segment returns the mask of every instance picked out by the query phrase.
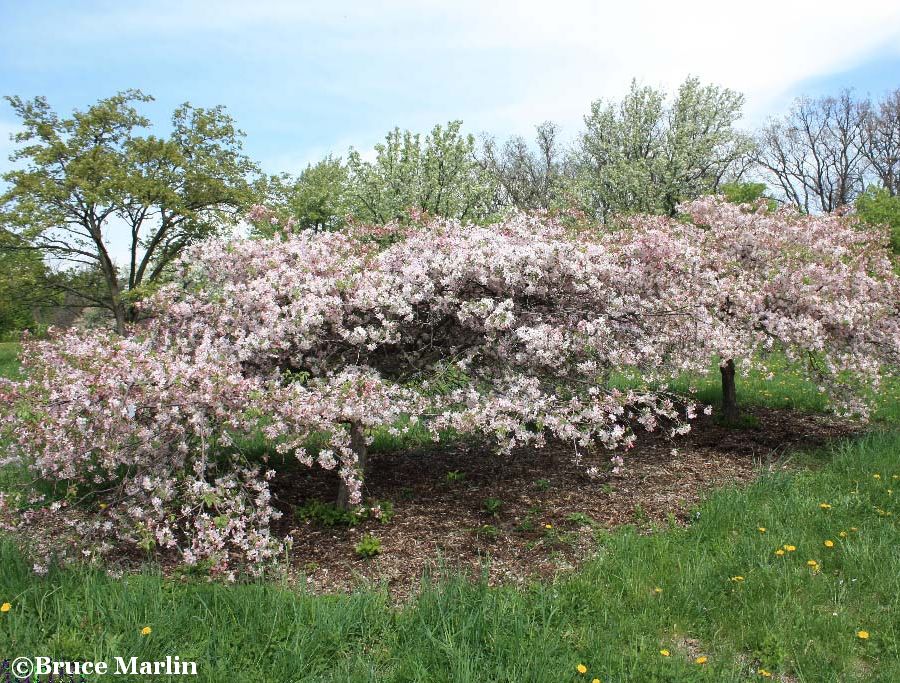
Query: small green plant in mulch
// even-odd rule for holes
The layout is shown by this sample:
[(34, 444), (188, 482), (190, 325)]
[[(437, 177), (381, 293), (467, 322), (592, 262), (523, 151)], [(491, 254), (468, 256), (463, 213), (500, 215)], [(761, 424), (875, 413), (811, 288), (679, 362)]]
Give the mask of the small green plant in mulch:
[(381, 540), (371, 534), (362, 537), (355, 547), (355, 553), (360, 557), (366, 559), (374, 557), (381, 553), (382, 547)]
[(366, 520), (377, 520), (384, 524), (390, 523), (394, 514), (393, 506), (390, 501), (378, 501), (355, 508), (345, 509), (339, 507), (332, 503), (328, 503), (318, 500), (310, 500), (294, 509), (295, 520), (304, 521), (312, 521), (322, 526), (328, 527), (345, 526), (352, 527)]
[(475, 535), (480, 538), (492, 540), (498, 537), (500, 533), (500, 529), (492, 524), (484, 524), (474, 530)]
[(587, 526), (592, 527), (597, 523), (594, 519), (585, 513), (578, 512), (572, 513), (566, 516), (566, 521), (576, 526)]
[(457, 470), (453, 470), (446, 473), (445, 478), (448, 483), (454, 483), (461, 482), (465, 480), (466, 474), (463, 472)]
[(482, 506), (484, 511), (493, 516), (497, 516), (503, 505), (503, 501), (497, 498), (489, 497), (483, 501), (483, 505)]

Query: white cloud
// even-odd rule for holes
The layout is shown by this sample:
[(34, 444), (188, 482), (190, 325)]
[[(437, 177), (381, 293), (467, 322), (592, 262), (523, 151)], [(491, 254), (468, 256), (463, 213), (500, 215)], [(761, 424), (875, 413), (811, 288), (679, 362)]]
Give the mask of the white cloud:
[[(461, 117), (470, 131), (530, 134), (535, 124), (547, 119), (558, 121), (565, 130), (576, 131), (594, 98), (621, 96), (631, 78), (672, 89), (689, 74), (745, 93), (747, 121), (756, 123), (801, 82), (850, 69), (878, 55), (900, 56), (900, 2), (888, 0), (757, 0), (749, 4), (708, 0), (634, 0), (630, 2), (579, 0), (445, 0), (334, 1), (244, 0), (170, 0), (165, 2), (104, 4), (100, 11), (78, 4), (63, 21), (54, 22), (62, 40), (102, 25), (116, 27), (115, 33), (151, 47), (161, 39), (190, 59), (196, 46), (213, 44), (222, 54), (203, 53), (202, 62), (220, 58), (228, 65), (258, 59), (263, 71), (252, 87), (267, 93), (301, 74), (328, 72), (299, 95), (305, 97), (338, 96), (347, 106), (363, 109), (389, 102), (363, 125), (345, 124), (284, 161), (294, 168), (328, 151), (343, 155), (350, 143), (365, 149), (391, 125), (426, 128), (435, 122)], [(424, 92), (413, 105), (401, 97), (411, 77)], [(327, 148), (321, 139), (339, 141)]]
[(360, 53), (395, 50), (438, 64), (447, 56), (469, 51), (483, 55), (485, 71), (465, 75), (476, 88), (485, 74), (527, 69), (526, 88), (505, 100), (485, 100), (478, 110), (464, 112), (464, 118), (478, 128), (524, 132), (545, 118), (576, 126), (593, 98), (619, 95), (633, 76), (653, 85), (673, 87), (689, 74), (742, 91), (748, 96), (748, 116), (754, 119), (784, 92), (800, 81), (848, 68), (889, 45), (900, 54), (900, 3), (883, 0), (857, 0), (850, 5), (832, 0), (758, 0), (748, 5), (717, 0), (604, 2), (574, 0), (549, 3), (544, 0), (458, 0), (451, 2), (394, 1), (374, 3), (366, 0), (327, 3), (235, 0), (217, 3), (213, 12), (207, 2), (182, 2), (116, 10), (120, 24), (146, 30), (207, 33), (239, 32), (243, 39), (271, 48), (299, 32), (312, 31), (333, 50), (335, 60), (342, 59), (342, 49)]

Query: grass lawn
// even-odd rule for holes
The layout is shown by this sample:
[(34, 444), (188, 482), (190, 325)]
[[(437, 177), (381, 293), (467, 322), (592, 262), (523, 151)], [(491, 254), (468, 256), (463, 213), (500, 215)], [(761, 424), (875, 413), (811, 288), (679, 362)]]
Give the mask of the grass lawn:
[[(362, 590), (352, 595), (312, 596), (286, 584), (265, 583), (230, 586), (165, 578), (150, 571), (115, 579), (95, 571), (71, 569), (36, 577), (10, 541), (0, 542), (0, 603), (10, 602), (10, 611), (0, 613), (0, 657), (45, 655), (60, 660), (164, 659), (168, 655), (197, 662), (199, 676), (170, 678), (203, 681), (494, 681), (711, 682), (769, 680), (820, 682), (887, 682), (900, 680), (900, 505), (900, 432), (881, 432), (804, 456), (805, 469), (765, 473), (748, 487), (715, 490), (698, 510), (692, 525), (639, 533), (631, 526), (596, 534), (596, 555), (577, 571), (553, 582), (497, 587), (450, 576), (424, 586), (421, 595), (405, 607), (392, 607), (386, 590)], [(786, 371), (771, 381), (753, 376), (739, 384), (744, 402), (821, 409), (819, 393)], [(880, 402), (879, 417), (889, 422), (900, 412), (895, 379)], [(15, 372), (12, 346), (0, 344), (0, 373)], [(715, 401), (716, 376), (691, 382)], [(115, 680), (170, 680), (165, 677), (119, 677)]]
[(19, 350), (19, 344), (16, 342), (0, 342), (0, 377), (14, 377), (18, 375), (19, 365), (17, 358)]
[[(457, 578), (442, 580), (405, 608), (392, 608), (384, 592), (366, 591), (347, 596), (315, 597), (278, 585), (223, 585), (178, 582), (147, 573), (116, 580), (95, 572), (68, 569), (37, 579), (9, 542), (0, 546), (0, 600), (11, 602), (11, 610), (0, 615), (0, 642), (10, 657), (40, 654), (68, 660), (110, 660), (116, 655), (152, 660), (174, 655), (198, 662), (199, 681), (593, 681), (762, 681), (761, 669), (799, 681), (900, 681), (900, 505), (900, 434), (872, 435), (816, 456), (825, 464), (808, 471), (766, 474), (749, 488), (717, 490), (699, 510), (694, 524), (642, 536), (627, 528), (597, 537), (598, 556), (575, 574), (551, 584), (495, 588)], [(589, 669), (583, 677), (575, 668), (581, 663)], [(786, 545), (797, 549), (776, 555)]]

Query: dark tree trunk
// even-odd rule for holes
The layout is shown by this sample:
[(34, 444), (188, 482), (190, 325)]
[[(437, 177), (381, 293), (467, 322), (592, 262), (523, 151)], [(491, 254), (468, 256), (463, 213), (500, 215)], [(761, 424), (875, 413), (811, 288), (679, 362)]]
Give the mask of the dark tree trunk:
[(116, 331), (120, 336), (125, 336), (126, 332), (127, 312), (122, 302), (116, 301), (113, 306), (113, 311), (116, 323)]
[[(350, 427), (351, 447), (358, 457), (357, 468), (360, 475), (364, 480), (366, 472), (367, 456), (367, 449), (365, 439), (365, 435), (362, 426), (356, 422), (351, 422)], [(338, 494), (336, 504), (339, 509), (349, 509), (350, 505), (350, 492), (344, 481), (340, 480)]]
[(739, 408), (737, 403), (735, 377), (735, 367), (733, 359), (729, 359), (725, 364), (720, 366), (720, 370), (722, 382), (722, 415), (724, 420), (728, 422), (733, 422), (737, 420), (739, 416)]

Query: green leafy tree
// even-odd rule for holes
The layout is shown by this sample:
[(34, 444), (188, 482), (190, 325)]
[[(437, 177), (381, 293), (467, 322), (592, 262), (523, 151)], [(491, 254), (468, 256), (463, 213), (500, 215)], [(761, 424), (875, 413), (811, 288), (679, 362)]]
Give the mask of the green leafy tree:
[(27, 329), (35, 332), (39, 322), (35, 317), (35, 311), (41, 307), (59, 304), (60, 298), (50, 283), (50, 273), (40, 254), (30, 249), (17, 249), (21, 244), (20, 238), (8, 231), (0, 229), (0, 335)]
[(677, 204), (704, 194), (715, 193), (722, 183), (741, 174), (752, 146), (750, 138), (734, 127), (741, 115), (743, 96), (731, 90), (711, 85), (703, 85), (695, 78), (689, 78), (680, 86), (670, 105), (663, 91), (649, 87), (641, 87), (633, 80), (629, 94), (620, 102), (598, 100), (592, 104), (590, 114), (585, 118), (586, 132), (582, 135), (576, 192), (583, 208), (606, 220), (614, 213), (659, 213), (674, 215)]
[(890, 230), (892, 251), (896, 254), (900, 254), (900, 196), (893, 195), (888, 188), (870, 186), (867, 190), (858, 197), (855, 205), (857, 213), (863, 221), (871, 225), (887, 226)]
[(342, 227), (350, 210), (348, 202), (348, 171), (341, 159), (328, 156), (315, 164), (310, 164), (295, 178), (286, 174), (267, 178), (263, 183), (261, 203), (287, 218), (293, 218), (294, 224), (298, 229), (333, 230)]
[[(248, 177), (257, 169), (242, 153), (242, 135), (222, 107), (206, 109), (183, 104), (171, 116), (171, 131), (165, 138), (148, 133), (150, 122), (135, 106), (153, 100), (138, 90), (127, 90), (64, 118), (52, 110), (46, 99), (6, 98), (21, 121), (22, 131), (13, 137), (21, 146), (9, 157), (20, 166), (2, 176), (10, 188), (0, 197), (0, 221), (23, 240), (24, 245), (59, 263), (102, 273), (103, 287), (92, 291), (73, 288), (73, 293), (113, 313), (120, 334), (136, 317), (134, 303), (141, 291), (161, 278), (167, 266), (188, 244), (223, 231), (245, 207), (249, 199)], [(115, 263), (111, 249), (112, 244), (127, 244), (126, 263)]]
[(375, 146), (375, 161), (365, 161), (357, 150), (351, 150), (348, 157), (348, 201), (351, 213), (355, 218), (380, 224), (407, 220), (409, 210), (463, 220), (479, 220), (494, 211), (495, 181), (476, 160), (474, 136), (461, 134), (461, 121), (452, 121), (444, 127), (437, 125), (423, 139), (421, 135), (395, 129), (387, 134), (384, 143)]

